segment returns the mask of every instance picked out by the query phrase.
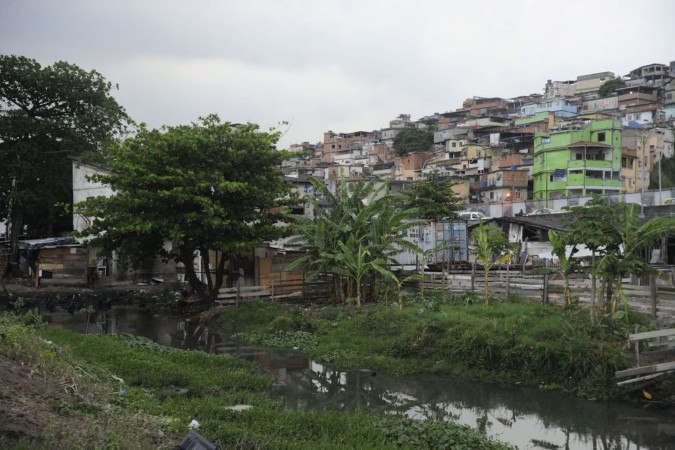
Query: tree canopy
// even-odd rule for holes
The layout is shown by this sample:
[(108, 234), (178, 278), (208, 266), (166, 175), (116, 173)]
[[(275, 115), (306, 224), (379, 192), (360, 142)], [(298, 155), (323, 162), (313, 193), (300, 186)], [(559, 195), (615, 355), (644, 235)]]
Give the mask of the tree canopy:
[(655, 163), (650, 175), (649, 189), (659, 189), (659, 169), (661, 173), (661, 188), (670, 188), (675, 187), (675, 154), (673, 156), (661, 159), (660, 163)]
[(430, 149), (433, 144), (434, 137), (432, 132), (426, 129), (412, 128), (403, 128), (397, 133), (393, 143), (394, 150), (400, 155), (417, 152), (426, 151)]
[[(277, 169), (288, 153), (275, 150), (275, 145), (280, 136), (279, 132), (262, 132), (256, 124), (234, 124), (223, 122), (215, 115), (211, 115), (194, 124), (153, 130), (141, 127), (136, 136), (110, 148), (104, 156), (111, 173), (96, 175), (94, 180), (109, 184), (117, 194), (109, 198), (101, 197), (91, 198), (77, 205), (77, 213), (94, 218), (92, 224), (83, 234), (95, 236), (92, 243), (108, 251), (117, 251), (137, 265), (147, 257), (157, 255), (185, 264), (187, 281), (201, 298), (214, 299), (224, 280), (226, 260), (234, 262), (238, 251), (250, 250), (264, 241), (277, 239), (287, 234), (287, 228), (278, 225), (284, 218), (283, 206), (293, 201), (292, 187)], [(223, 252), (214, 264), (215, 278), (200, 279), (194, 271), (193, 260), (198, 251), (205, 267), (209, 267), (209, 249)], [(176, 244), (168, 251), (163, 245), (166, 239)]]
[(599, 97), (603, 98), (608, 96), (614, 93), (618, 89), (626, 86), (625, 82), (620, 78), (614, 78), (605, 82), (599, 87), (598, 92)]
[(406, 206), (409, 208), (417, 208), (419, 217), (427, 220), (438, 221), (446, 218), (452, 219), (457, 217), (457, 212), (463, 207), (463, 200), (452, 188), (454, 184), (449, 178), (442, 178), (435, 172), (431, 172), (426, 179), (413, 183), (409, 190), (403, 192), (406, 198)]
[[(609, 205), (600, 197), (595, 197), (583, 206), (572, 207), (571, 211), (575, 213), (564, 238), (567, 245), (584, 245), (593, 252), (592, 274), (603, 279), (606, 286), (606, 298), (603, 307), (611, 313), (616, 312), (618, 302), (622, 297), (622, 278), (629, 273), (642, 277), (655, 274), (655, 269), (650, 266), (642, 253), (651, 245), (664, 237), (675, 233), (675, 220), (666, 216), (654, 218), (641, 225), (638, 222), (638, 212), (636, 206), (623, 203)], [(599, 262), (595, 263), (595, 255), (599, 256)]]
[(11, 268), (15, 269), (18, 262), (18, 235), (26, 224), (31, 237), (52, 232), (60, 204), (70, 204), (72, 200), (72, 171), (69, 156), (99, 150), (118, 133), (123, 131), (128, 119), (123, 109), (110, 94), (111, 86), (97, 71), (87, 71), (66, 62), (57, 62), (50, 66), (43, 67), (35, 60), (20, 56), (0, 55), (0, 167), (0, 220), (8, 218), (8, 232), (12, 249)]

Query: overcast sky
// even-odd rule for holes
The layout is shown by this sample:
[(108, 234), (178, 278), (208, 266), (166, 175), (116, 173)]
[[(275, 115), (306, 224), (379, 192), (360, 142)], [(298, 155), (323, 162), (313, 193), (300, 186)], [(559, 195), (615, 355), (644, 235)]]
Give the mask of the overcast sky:
[(36, 59), (45, 66), (61, 59), (100, 72), (120, 89), (113, 94), (133, 118), (155, 127), (188, 123), (205, 114), (218, 113), (225, 121), (258, 123), (267, 128), (283, 121), (291, 122), (279, 144), (320, 141), (327, 130), (339, 132), (380, 129), (400, 113), (409, 113), (415, 119), (425, 115), (457, 109), (465, 98), (475, 95), (509, 97), (542, 91), (547, 79), (566, 80), (584, 74), (610, 70), (621, 76), (640, 65), (675, 61), (675, 1), (480, 1), (321, 1), (77, 0), (0, 0), (0, 53), (22, 55)]

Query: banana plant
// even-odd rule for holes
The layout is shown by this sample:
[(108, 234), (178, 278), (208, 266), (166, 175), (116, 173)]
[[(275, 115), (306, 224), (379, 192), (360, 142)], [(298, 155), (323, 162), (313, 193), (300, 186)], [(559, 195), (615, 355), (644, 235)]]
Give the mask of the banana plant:
[(484, 225), (481, 219), (477, 228), (473, 233), (472, 237), (477, 246), (478, 250), (476, 258), (483, 266), (484, 270), (484, 303), (487, 307), (490, 303), (489, 272), (493, 266), (510, 262), (513, 256), (513, 248), (504, 235), (503, 231), (495, 225)]
[[(640, 277), (654, 275), (657, 271), (639, 254), (645, 248), (664, 237), (675, 234), (675, 218), (669, 217), (657, 217), (638, 227), (638, 217), (635, 205), (628, 205), (621, 205), (615, 230), (618, 246), (605, 254), (595, 269), (597, 273), (605, 277), (612, 288), (612, 295), (609, 296), (610, 310), (612, 317), (619, 318), (627, 315), (627, 300), (622, 289), (622, 278), (627, 274), (633, 274)], [(620, 299), (624, 308), (622, 312), (616, 310)]]
[(579, 251), (576, 246), (572, 244), (569, 255), (567, 254), (566, 235), (559, 233), (554, 230), (549, 230), (548, 235), (550, 241), (553, 247), (553, 252), (559, 260), (560, 272), (564, 280), (564, 294), (567, 306), (571, 305), (571, 296), (569, 286), (569, 276), (571, 271), (572, 263), (571, 257)]

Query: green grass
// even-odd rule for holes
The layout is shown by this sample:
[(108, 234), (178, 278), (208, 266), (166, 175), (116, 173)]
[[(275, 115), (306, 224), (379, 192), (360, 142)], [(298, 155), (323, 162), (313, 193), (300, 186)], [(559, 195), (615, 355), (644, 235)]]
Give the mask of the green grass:
[[(370, 305), (359, 313), (351, 307), (329, 307), (316, 311), (300, 310), (296, 307), (259, 303), (246, 305), (222, 318), (218, 325), (225, 329), (236, 322), (239, 337), (261, 344), (283, 347), (298, 347), (312, 357), (341, 369), (366, 367), (394, 374), (408, 374), (422, 372), (475, 377), (496, 381), (515, 382), (544, 387), (558, 387), (582, 396), (594, 398), (618, 398), (624, 393), (614, 385), (614, 371), (629, 367), (630, 361), (624, 350), (626, 336), (641, 319), (631, 314), (630, 321), (604, 319), (598, 323), (590, 323), (587, 311), (565, 309), (513, 298), (506, 300), (494, 299), (492, 305), (486, 307), (470, 295), (454, 297), (433, 294), (408, 298), (404, 310), (385, 305)], [(303, 328), (304, 341), (299, 344), (290, 337), (300, 330), (287, 325), (282, 334), (269, 332), (270, 326), (277, 317), (294, 316), (294, 323)], [(256, 321), (246, 322), (248, 317), (256, 317)]]
[[(96, 386), (88, 397), (90, 408), (81, 410), (81, 432), (64, 441), (54, 441), (52, 431), (46, 431), (42, 440), (28, 442), (0, 437), (0, 444), (5, 448), (122, 448), (144, 447), (129, 442), (142, 442), (138, 431), (153, 427), (164, 433), (165, 439), (152, 448), (171, 448), (188, 432), (187, 426), (194, 418), (201, 423), (200, 432), (220, 448), (303, 449), (380, 448), (384, 449), (413, 448), (498, 449), (506, 446), (491, 442), (474, 430), (450, 423), (433, 421), (421, 422), (369, 413), (309, 412), (285, 410), (281, 402), (270, 399), (268, 390), (271, 380), (253, 363), (226, 356), (162, 347), (141, 338), (126, 336), (108, 337), (86, 336), (61, 329), (47, 329), (32, 318), (27, 322), (23, 317), (0, 315), (0, 352), (8, 357), (58, 373), (78, 373), (77, 382), (83, 392), (90, 392), (89, 386)], [(236, 412), (226, 408), (236, 404), (253, 405), (249, 410)], [(258, 326), (265, 328), (264, 321), (259, 321)], [(274, 321), (273, 313), (265, 317)], [(241, 310), (244, 315), (254, 312)], [(276, 310), (291, 315), (287, 310)], [(69, 408), (59, 405), (61, 411)]]

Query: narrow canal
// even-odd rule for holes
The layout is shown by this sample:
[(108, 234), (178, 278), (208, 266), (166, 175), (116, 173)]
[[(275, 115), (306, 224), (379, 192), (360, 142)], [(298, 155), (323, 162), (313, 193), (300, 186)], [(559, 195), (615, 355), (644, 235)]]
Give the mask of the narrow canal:
[(588, 401), (558, 392), (429, 375), (395, 377), (367, 370), (339, 371), (318, 363), (296, 352), (276, 350), (234, 342), (224, 334), (198, 326), (177, 316), (161, 314), (146, 308), (112, 307), (109, 311), (95, 313), (87, 326), (87, 315), (70, 313), (60, 310), (42, 312), (47, 323), (84, 333), (109, 334), (127, 333), (146, 337), (162, 345), (202, 350), (212, 353), (231, 354), (256, 361), (277, 378), (270, 394), (283, 399), (288, 408), (322, 410), (373, 410), (420, 419), (432, 418), (458, 422), (478, 429), (491, 437), (524, 449), (585, 449), (626, 450), (633, 449), (656, 450), (675, 449), (675, 413), (652, 408), (645, 409), (622, 403)]

